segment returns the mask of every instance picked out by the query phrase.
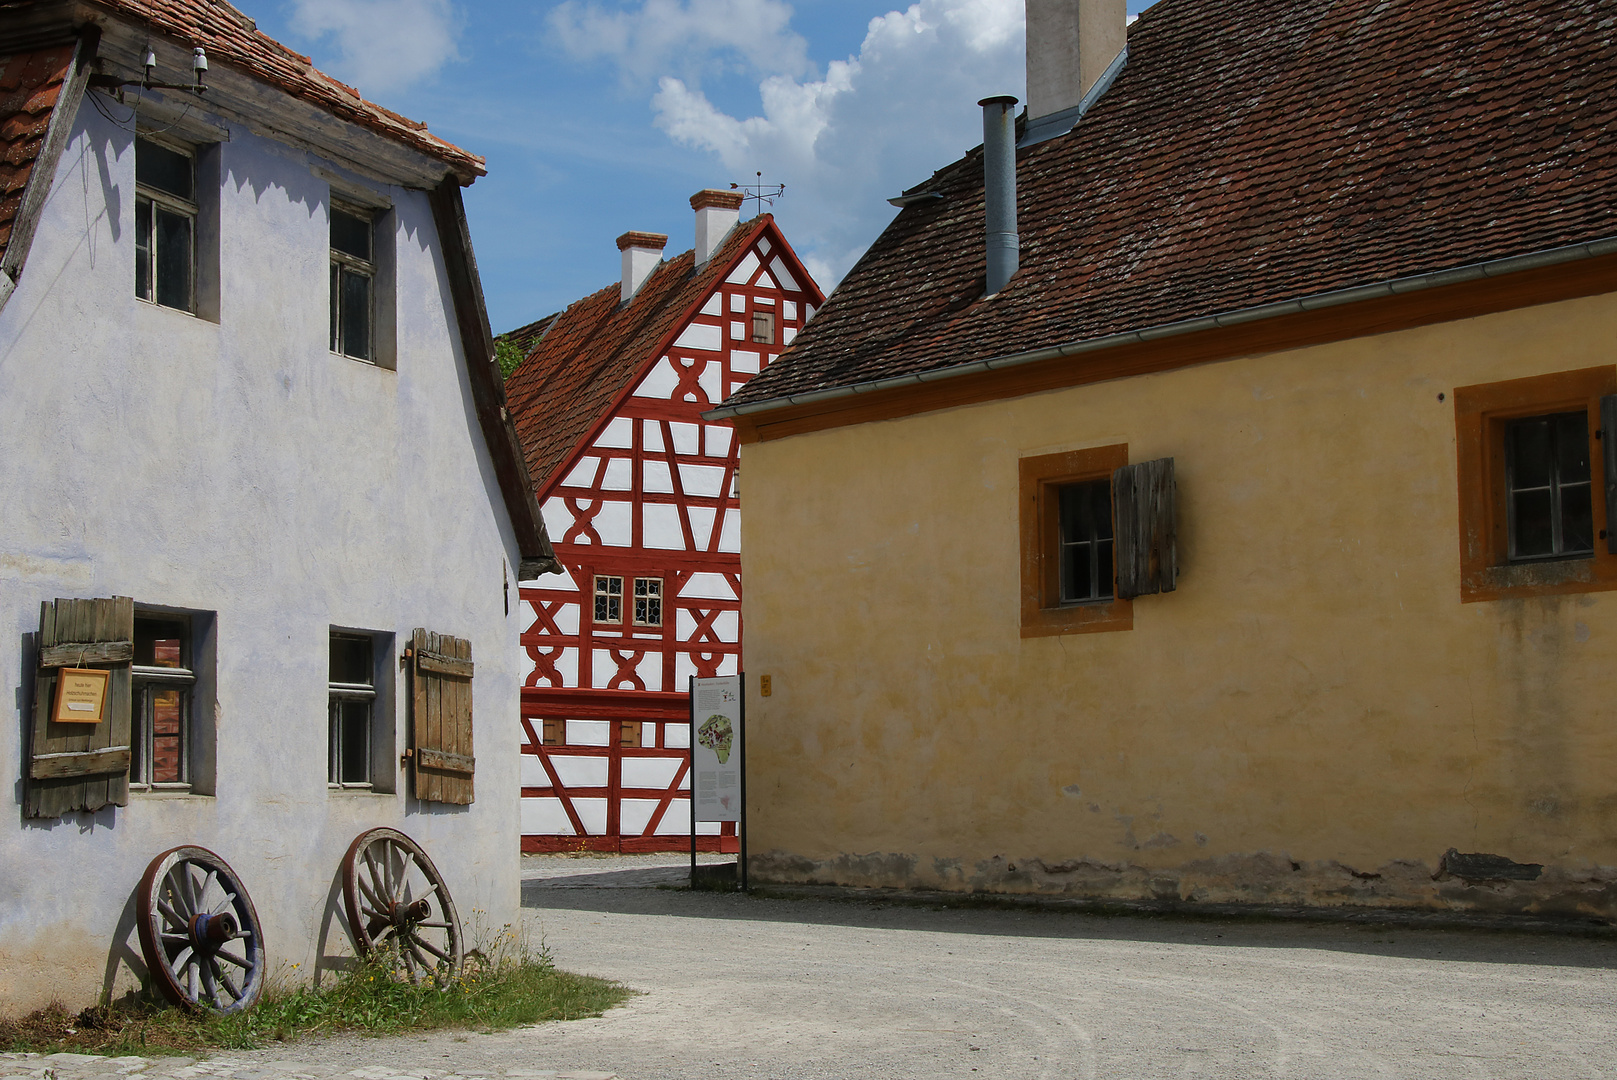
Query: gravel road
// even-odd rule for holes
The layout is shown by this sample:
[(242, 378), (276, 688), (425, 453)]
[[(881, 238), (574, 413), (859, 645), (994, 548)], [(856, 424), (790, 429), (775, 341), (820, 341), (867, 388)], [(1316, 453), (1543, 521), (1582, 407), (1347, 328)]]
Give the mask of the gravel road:
[(677, 859), (525, 857), (524, 905), (561, 966), (620, 980), (643, 993), (603, 1017), (493, 1035), (458, 1035), (300, 1044), (275, 1050), (273, 1057), (319, 1060), (327, 1068), (383, 1067), (500, 1076), (520, 1069), (612, 1072), (626, 1080), (799, 1080), (1117, 1077), (1319, 1078), (1400, 1077), (1552, 1078), (1617, 1077), (1617, 942), (1607, 938), (1378, 926), (1102, 917), (1015, 909), (944, 909), (816, 899), (772, 899), (656, 888), (684, 879)]

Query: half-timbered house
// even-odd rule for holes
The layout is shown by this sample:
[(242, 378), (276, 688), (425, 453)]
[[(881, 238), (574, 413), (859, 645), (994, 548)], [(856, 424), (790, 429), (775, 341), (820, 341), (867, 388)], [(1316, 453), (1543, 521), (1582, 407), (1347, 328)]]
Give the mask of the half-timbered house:
[[(352, 959), (340, 869), (357, 835), (399, 829), (426, 849), (463, 912), (503, 922), (517, 914), (517, 767), (509, 754), (518, 702), (516, 587), (554, 564), (514, 430), (508, 422), (461, 198), (484, 163), (313, 69), (223, 0), (40, 0), (6, 5), (0, 20), (0, 589), (0, 679), (11, 716), (0, 738), (12, 814), (0, 834), (0, 1010), (25, 1010), (55, 999), (80, 1007), (158, 979), (147, 938), (205, 1005), (248, 1003), (253, 978), (269, 970), (309, 976)], [(194, 895), (160, 917), (164, 889), (193, 871), (161, 857), (180, 846), (205, 849), (232, 869), (241, 887), (209, 908)], [(401, 918), (422, 919), (414, 906), (366, 897)], [(217, 897), (218, 874), (193, 883)]]
[[(505, 336), (529, 354), (508, 381), (509, 400), (563, 570), (523, 587), (522, 850), (668, 851), (689, 844), (687, 685), (690, 677), (736, 673), (741, 659), (740, 513), (736, 447), (730, 425), (700, 417), (774, 361), (824, 299), (768, 213), (740, 223), (741, 194), (708, 189), (695, 195), (695, 249), (662, 261), (667, 236), (633, 231), (620, 236), (622, 279), (557, 313)], [(733, 824), (697, 826), (704, 850), (737, 850)]]

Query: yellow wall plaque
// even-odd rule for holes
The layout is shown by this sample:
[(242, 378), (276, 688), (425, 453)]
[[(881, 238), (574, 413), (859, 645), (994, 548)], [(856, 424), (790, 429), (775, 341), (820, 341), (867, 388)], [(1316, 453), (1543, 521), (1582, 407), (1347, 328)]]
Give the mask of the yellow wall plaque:
[(54, 719), (58, 723), (98, 724), (103, 720), (110, 672), (106, 670), (64, 668), (59, 670)]

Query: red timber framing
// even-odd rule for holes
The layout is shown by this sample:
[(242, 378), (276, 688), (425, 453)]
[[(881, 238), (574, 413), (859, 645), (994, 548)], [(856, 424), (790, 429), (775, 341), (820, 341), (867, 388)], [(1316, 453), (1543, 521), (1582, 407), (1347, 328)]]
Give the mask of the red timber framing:
[[(521, 589), (524, 623), (521, 643), (528, 669), (522, 697), (523, 851), (673, 851), (689, 849), (688, 756), (688, 678), (737, 673), (741, 662), (741, 594), (737, 440), (729, 424), (703, 422), (701, 416), (774, 360), (824, 298), (769, 219), (763, 218), (746, 245), (725, 253), (729, 263), (639, 365), (624, 391), (561, 466), (540, 481), (539, 497), (565, 576), (551, 575)], [(736, 852), (734, 825), (698, 826), (700, 850)]]

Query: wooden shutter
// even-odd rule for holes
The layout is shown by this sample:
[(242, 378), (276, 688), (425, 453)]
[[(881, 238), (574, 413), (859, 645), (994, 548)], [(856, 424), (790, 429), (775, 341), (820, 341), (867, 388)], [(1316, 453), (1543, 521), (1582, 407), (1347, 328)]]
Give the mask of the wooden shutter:
[[(127, 806), (132, 723), (131, 666), (134, 650), (134, 609), (131, 597), (100, 599), (59, 599), (42, 603), (38, 665), (31, 725), (24, 814), (31, 818), (53, 818), (78, 810), (94, 811), (106, 805)], [(59, 670), (65, 667), (101, 668), (111, 670), (102, 722), (93, 726), (55, 723), (52, 718)]]
[(432, 633), (419, 628), (414, 631), (410, 654), (413, 688), (412, 733), (412, 770), (414, 797), (420, 800), (464, 805), (472, 803), (474, 764), (472, 719), (473, 715), (471, 646), (468, 640)]
[(1600, 399), (1600, 435), (1604, 473), (1606, 524), (1605, 533), (1608, 553), (1617, 554), (1617, 395), (1607, 395)]
[(1129, 599), (1143, 595), (1174, 591), (1176, 584), (1176, 490), (1173, 458), (1164, 458), (1120, 467), (1114, 471), (1112, 482), (1116, 536), (1115, 549), (1118, 598)]

